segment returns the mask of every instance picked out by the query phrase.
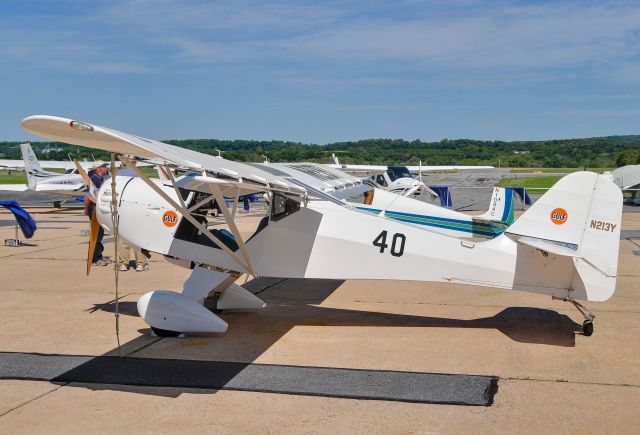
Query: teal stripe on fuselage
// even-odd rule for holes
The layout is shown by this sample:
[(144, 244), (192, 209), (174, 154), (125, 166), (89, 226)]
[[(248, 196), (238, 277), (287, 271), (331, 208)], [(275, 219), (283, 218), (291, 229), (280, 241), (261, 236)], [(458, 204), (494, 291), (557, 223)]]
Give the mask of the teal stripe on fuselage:
[[(386, 210), (385, 216), (395, 220), (431, 227), (439, 228), (468, 233), (475, 235), (492, 238), (501, 234), (504, 230), (488, 223), (476, 222), (464, 220), (408, 213)], [(383, 210), (363, 207), (357, 207), (358, 209), (377, 214)]]

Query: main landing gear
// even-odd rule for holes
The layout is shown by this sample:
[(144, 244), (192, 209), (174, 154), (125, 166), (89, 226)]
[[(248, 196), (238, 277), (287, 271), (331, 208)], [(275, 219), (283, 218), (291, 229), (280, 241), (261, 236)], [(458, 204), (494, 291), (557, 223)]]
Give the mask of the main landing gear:
[(552, 299), (567, 302), (569, 302), (575, 306), (578, 311), (585, 317), (583, 324), (583, 335), (588, 337), (592, 335), (594, 327), (593, 322), (595, 318), (594, 314), (586, 309), (583, 305), (576, 301), (567, 297), (563, 298), (552, 296)]

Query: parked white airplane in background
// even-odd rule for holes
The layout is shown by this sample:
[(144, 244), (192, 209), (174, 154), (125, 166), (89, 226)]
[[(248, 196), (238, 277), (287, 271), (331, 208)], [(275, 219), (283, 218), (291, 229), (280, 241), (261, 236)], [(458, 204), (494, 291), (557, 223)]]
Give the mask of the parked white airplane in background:
[(426, 227), (433, 231), (456, 237), (475, 238), (475, 237), (490, 238), (498, 236), (514, 221), (514, 201), (513, 190), (509, 188), (494, 188), (487, 213), (477, 216), (472, 216), (409, 197), (390, 192), (373, 186), (369, 183), (327, 165), (314, 163), (263, 163), (254, 165), (274, 175), (293, 178), (335, 197), (353, 204), (358, 209), (389, 218)]
[[(427, 187), (422, 181), (422, 174), (431, 172), (474, 169), (494, 169), (494, 166), (461, 166), (457, 165), (441, 166), (423, 166), (421, 163), (417, 166), (400, 166), (366, 165), (341, 164), (335, 154), (332, 154), (333, 164), (327, 165), (333, 168), (340, 169), (350, 174), (365, 175), (369, 177), (370, 182), (380, 189), (385, 190), (405, 196), (419, 196), (428, 192), (434, 198), (438, 196), (436, 192)], [(418, 179), (415, 178), (413, 174), (417, 174)]]
[[(262, 170), (258, 167), (207, 155), (95, 125), (52, 116), (31, 116), (22, 121), (23, 127), (30, 133), (58, 141), (106, 150), (118, 154), (126, 165), (132, 157), (161, 159), (167, 167), (171, 165), (192, 172), (177, 179), (169, 174), (171, 181), (150, 180), (138, 167), (129, 166), (139, 177), (116, 177), (100, 188), (96, 212), (99, 223), (133, 247), (154, 252), (193, 269), (181, 292), (162, 290), (148, 292), (138, 300), (138, 310), (142, 319), (160, 335), (176, 335), (182, 332), (225, 332), (228, 324), (203, 305), (208, 303), (219, 309), (256, 309), (265, 305), (259, 298), (233, 282), (241, 275), (299, 278), (407, 280), (465, 284), (540, 293), (571, 302), (585, 315), (584, 335), (592, 335), (594, 318), (577, 300), (605, 301), (614, 294), (616, 280), (622, 210), (622, 192), (608, 177), (589, 172), (572, 173), (561, 179), (502, 234), (492, 239), (479, 242), (443, 235), (422, 226), (363, 211), (299, 179)], [(247, 239), (239, 232), (234, 211), (240, 194), (266, 193), (271, 196), (270, 211)], [(208, 229), (207, 214), (217, 204), (222, 210), (228, 229)], [(234, 200), (232, 210), (225, 203), (225, 198)]]
[[(64, 169), (65, 173), (70, 173), (77, 172), (76, 168), (72, 160), (67, 161), (39, 160), (40, 168), (57, 169)], [(23, 171), (27, 171), (24, 156), (24, 150), (23, 153), (23, 160), (4, 159), (0, 159), (0, 169)], [(81, 161), (80, 164), (85, 170), (91, 169), (95, 162)], [(35, 153), (31, 150), (32, 155), (35, 157)], [(28, 142), (26, 143), (31, 149), (31, 146)], [(20, 144), (21, 148), (26, 144)], [(60, 175), (59, 173), (55, 173), (55, 175)]]
[[(29, 143), (24, 143), (20, 145), (23, 158), (23, 167), (26, 172), (27, 184), (0, 184), (0, 190), (7, 191), (30, 191), (55, 195), (71, 196), (76, 197), (83, 196), (87, 189), (82, 177), (78, 173), (77, 169), (71, 170), (65, 174), (45, 171), (42, 167)], [(90, 167), (96, 164), (93, 161)]]

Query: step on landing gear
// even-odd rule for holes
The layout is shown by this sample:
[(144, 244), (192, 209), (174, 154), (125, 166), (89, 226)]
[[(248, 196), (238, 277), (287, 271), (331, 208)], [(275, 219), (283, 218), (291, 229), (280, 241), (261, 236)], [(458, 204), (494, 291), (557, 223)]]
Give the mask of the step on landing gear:
[(583, 324), (583, 335), (588, 337), (592, 335), (594, 327), (593, 322), (595, 318), (594, 314), (586, 309), (583, 305), (576, 301), (567, 297), (563, 298), (552, 296), (552, 300), (558, 300), (566, 302), (569, 302), (575, 306), (578, 311), (585, 317)]

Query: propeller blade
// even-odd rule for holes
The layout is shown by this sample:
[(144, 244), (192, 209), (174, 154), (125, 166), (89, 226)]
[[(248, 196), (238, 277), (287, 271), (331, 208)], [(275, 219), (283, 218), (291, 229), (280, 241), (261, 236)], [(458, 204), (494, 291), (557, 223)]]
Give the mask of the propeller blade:
[(93, 256), (95, 251), (97, 239), (100, 227), (100, 225), (97, 219), (95, 207), (94, 207), (92, 215), (89, 236), (89, 244), (87, 258), (87, 277), (90, 273), (92, 262)]
[(89, 191), (91, 186), (91, 181), (88, 175), (80, 163), (76, 160), (73, 160), (74, 163), (86, 186)]

